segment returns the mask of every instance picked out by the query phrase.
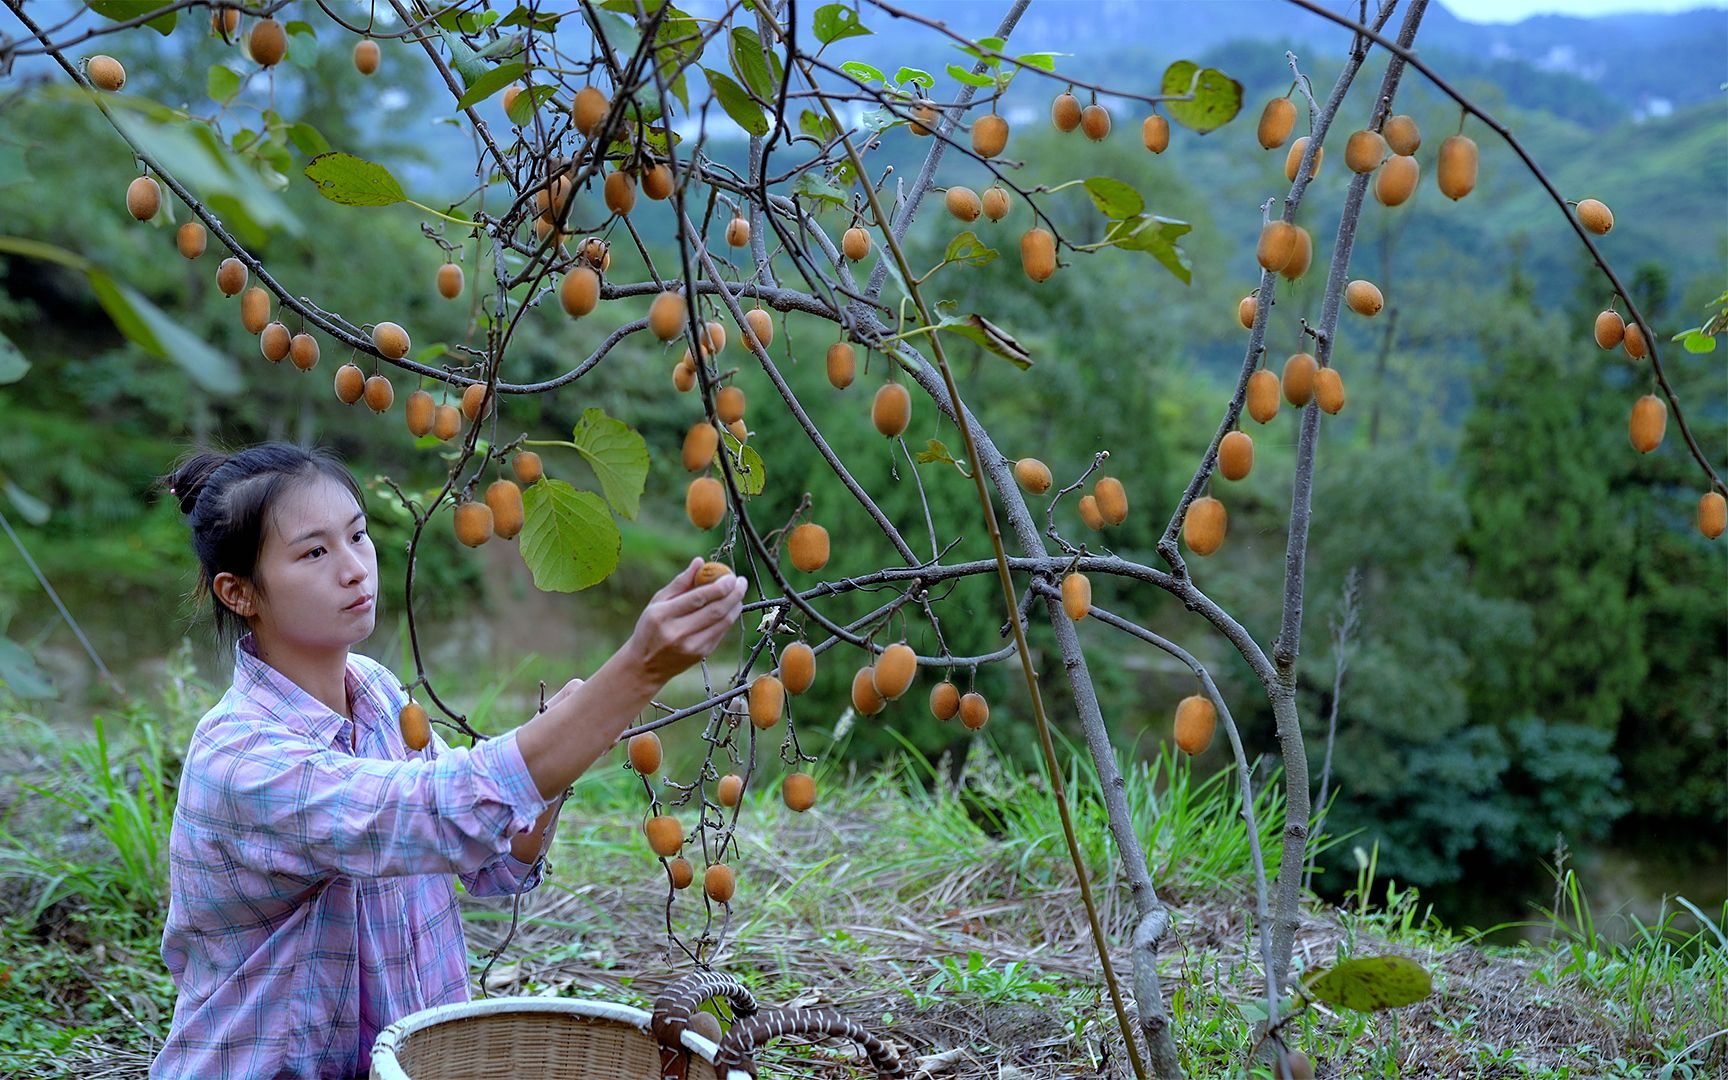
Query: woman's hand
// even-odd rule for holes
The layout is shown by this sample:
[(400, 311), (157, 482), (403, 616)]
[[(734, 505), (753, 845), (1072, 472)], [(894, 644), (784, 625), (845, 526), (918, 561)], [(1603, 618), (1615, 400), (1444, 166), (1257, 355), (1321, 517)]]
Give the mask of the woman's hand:
[(638, 620), (628, 647), (637, 658), (646, 677), (660, 686), (713, 652), (738, 618), (748, 583), (745, 578), (730, 574), (705, 585), (695, 585), (695, 576), (704, 561), (698, 557), (669, 583), (654, 594)]

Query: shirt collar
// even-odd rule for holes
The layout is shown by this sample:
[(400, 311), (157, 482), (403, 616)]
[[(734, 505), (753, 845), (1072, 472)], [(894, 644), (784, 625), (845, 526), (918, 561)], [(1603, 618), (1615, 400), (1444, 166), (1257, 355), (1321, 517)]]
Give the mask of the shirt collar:
[[(337, 733), (348, 721), (259, 657), (255, 635), (249, 632), (236, 643), (234, 686), (248, 699), (261, 706), (276, 719), (328, 746), (334, 743)], [(345, 683), (356, 729), (354, 741), (358, 742), (358, 732), (370, 722), (373, 705), (365, 692), (364, 683), (350, 654), (345, 667)]]

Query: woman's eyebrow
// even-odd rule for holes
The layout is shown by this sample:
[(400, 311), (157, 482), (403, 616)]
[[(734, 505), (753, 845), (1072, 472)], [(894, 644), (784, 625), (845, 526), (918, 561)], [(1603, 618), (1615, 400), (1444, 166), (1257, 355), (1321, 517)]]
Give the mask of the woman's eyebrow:
[[(290, 546), (297, 546), (307, 541), (318, 537), (324, 535), (324, 530), (316, 530), (300, 537), (290, 542)], [(349, 526), (365, 517), (364, 511), (358, 511), (348, 522)]]

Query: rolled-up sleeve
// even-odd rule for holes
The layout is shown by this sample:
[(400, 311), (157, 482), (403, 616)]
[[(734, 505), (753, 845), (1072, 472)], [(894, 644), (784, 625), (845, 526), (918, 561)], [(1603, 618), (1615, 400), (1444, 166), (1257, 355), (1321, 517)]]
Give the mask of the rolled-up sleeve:
[[(532, 891), (541, 883), (540, 865), (525, 863), (515, 857), (507, 848), (476, 870), (458, 875), (463, 887), (470, 895), (483, 898), (515, 895)], [(539, 793), (512, 734), (509, 747), (500, 747), (500, 759), (506, 766), (505, 784), (539, 800)], [(439, 760), (452, 750), (434, 730), (432, 744), (428, 749), (433, 760)], [(479, 745), (500, 741), (493, 738)], [(532, 828), (532, 820), (526, 828)]]
[(206, 742), (195, 765), (210, 782), (211, 799), (198, 811), (198, 825), (215, 838), (229, 837), (255, 868), (318, 880), (334, 874), (381, 877), (435, 873), (478, 874), (491, 865), (506, 873), (510, 838), (529, 829), (547, 804), (528, 773), (513, 732), (467, 749), (442, 746), (435, 759), (385, 760), (349, 756), (283, 731), (252, 723), (232, 725)]

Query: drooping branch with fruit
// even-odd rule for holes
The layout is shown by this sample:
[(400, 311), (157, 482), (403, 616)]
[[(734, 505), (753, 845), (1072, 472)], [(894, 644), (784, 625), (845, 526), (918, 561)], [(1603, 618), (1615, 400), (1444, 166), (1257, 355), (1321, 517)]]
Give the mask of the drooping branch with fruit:
[[(1388, 210), (1406, 202), (1418, 184), (1421, 131), (1392, 107), (1408, 64), (1511, 144), (1570, 220), (1632, 320), (1610, 305), (1595, 324), (1597, 343), (1647, 361), (1659, 390), (1633, 405), (1629, 436), (1641, 454), (1658, 448), (1670, 415), (1707, 479), (1697, 524), (1712, 539), (1724, 531), (1724, 484), (1688, 428), (1648, 325), (1592, 238), (1612, 228), (1612, 212), (1593, 198), (1568, 204), (1508, 131), (1411, 53), (1426, 0), (1409, 0), (1394, 39), (1382, 34), (1398, 5), (1387, 0), (1368, 25), (1292, 0), (1355, 32), (1336, 82), (1320, 101), (1290, 55), (1291, 81), (1309, 100), (1307, 133), (1291, 140), (1300, 111), (1288, 93), (1266, 104), (1255, 134), (1265, 152), (1286, 148), (1286, 190), (1266, 198), (1255, 255), (1262, 275), (1236, 312), (1249, 337), (1240, 371), (1208, 445), (1154, 545), (1164, 570), (1110, 552), (1102, 537), (1130, 518), (1130, 490), (1101, 452), (1072, 478), (1000, 448), (957, 380), (949, 352), (963, 343), (1027, 368), (1034, 357), (990, 312), (958, 313), (936, 297), (951, 277), (1001, 256), (980, 232), (1018, 213), (1021, 267), (1032, 282), (1048, 282), (1072, 255), (1144, 254), (1183, 284), (1192, 276), (1180, 242), (1190, 226), (1156, 215), (1131, 181), (1098, 175), (1049, 186), (1020, 184), (999, 102), (1023, 78), (1051, 82), (1053, 126), (1102, 143), (1113, 119), (1098, 95), (1141, 104), (1140, 142), (1153, 155), (1172, 149), (1172, 125), (1205, 135), (1241, 111), (1242, 88), (1222, 72), (1179, 60), (1152, 95), (1074, 81), (1049, 54), (1006, 49), (1029, 0), (1010, 2), (994, 36), (971, 40), (924, 16), (873, 0), (867, 9), (950, 38), (972, 63), (948, 65), (951, 95), (926, 71), (831, 60), (830, 46), (871, 32), (853, 6), (757, 2), (698, 19), (663, 1), (609, 0), (565, 13), (526, 3), (501, 17), (477, 0), (437, 6), (390, 0), (388, 22), (318, 0), (325, 26), (275, 18), (294, 5), (187, 1), (73, 32), (38, 26), (19, 0), (5, 2), (35, 43), (0, 42), (0, 71), (22, 56), (45, 54), (85, 90), (144, 169), (124, 197), (133, 219), (164, 217), (163, 187), (191, 216), (174, 235), (185, 259), (222, 255), (213, 277), (268, 361), (311, 372), (323, 359), (318, 333), (350, 354), (333, 376), (336, 399), (386, 415), (396, 404), (391, 368), (415, 379), (402, 411), (418, 447), (451, 446), (444, 482), (418, 495), (385, 481), (413, 525), (404, 577), (416, 699), (401, 719), (409, 746), (425, 746), (434, 721), (477, 740), (485, 736), (434, 686), (414, 609), (416, 553), (445, 512), (461, 545), (516, 540), (541, 589), (574, 592), (608, 578), (620, 559), (619, 517), (636, 517), (648, 477), (648, 444), (625, 422), (590, 407), (563, 440), (508, 429), (511, 399), (570, 389), (639, 335), (678, 352), (670, 382), (696, 404), (677, 455), (690, 474), (683, 510), (698, 531), (720, 530), (704, 574), (747, 564), (759, 617), (732, 672), (703, 671), (703, 699), (686, 707), (663, 704), (628, 734), (628, 761), (643, 781), (645, 839), (665, 869), (667, 935), (694, 965), (714, 963), (741, 887), (732, 865), (743, 792), (759, 782), (759, 741), (780, 727), (784, 803), (803, 812), (818, 801), (795, 713), (819, 666), (858, 650), (850, 697), (855, 722), (883, 715), (928, 670), (932, 715), (982, 729), (991, 706), (967, 681), (990, 664), (1018, 663), (1106, 982), (1136, 1075), (1181, 1076), (1181, 1059), (1158, 980), (1157, 951), (1171, 924), (1121, 789), (1120, 771), (1077, 628), (1090, 618), (1178, 658), (1198, 684), (1175, 708), (1174, 740), (1189, 755), (1206, 750), (1221, 719), (1234, 755), (1256, 873), (1255, 909), (1268, 1012), (1262, 1045), (1294, 1076), (1306, 1063), (1282, 1047), (1281, 1024), (1309, 845), (1310, 783), (1295, 691), (1320, 424), (1346, 404), (1333, 352), (1342, 308), (1372, 319), (1385, 305), (1380, 288), (1348, 270), (1369, 187)], [(424, 59), (474, 133), (476, 188), (442, 210), (426, 205), (425, 237), (441, 251), (436, 292), (471, 306), (466, 340), (420, 353), (399, 321), (361, 319), (287, 288), (110, 102), (127, 81), (120, 62), (80, 47), (108, 33), (172, 32), (177, 16), (208, 14), (211, 33), (242, 46), (245, 68), (211, 80), (225, 110), (254, 77), (270, 82), (297, 34), (355, 34), (354, 68), (371, 78), (399, 59)], [(1204, 559), (1226, 542), (1228, 513), (1212, 484), (1250, 475), (1255, 443), (1239, 421), (1272, 422), (1282, 399), (1299, 411), (1280, 626), (1269, 650), (1197, 584), (1181, 547)], [(1286, 817), (1276, 873), (1268, 881), (1253, 814), (1252, 769), (1223, 692), (1193, 651), (1090, 599), (1098, 574), (1170, 593), (1238, 651), (1270, 702), (1283, 761)], [(1075, 835), (1027, 634), (1037, 599), (1055, 640), (1135, 907), (1131, 1025)], [(829, 386), (855, 400), (860, 350), (888, 370), (869, 407), (872, 424), (908, 461), (932, 546), (924, 558), (834, 449), (770, 349), (779, 338), (784, 355), (822, 356)], [(872, 572), (826, 579), (833, 511), (804, 494), (789, 518), (764, 529), (751, 508), (772, 482), (746, 417), (763, 407), (783, 407), (820, 461), (875, 526), (887, 548)], [(1343, 147), (1349, 182), (1318, 308), (1277, 331), (1302, 343), (1275, 374), (1268, 351), (1280, 277), (1294, 282), (1316, 263), (1302, 205), (1349, 92), (1374, 47), (1391, 56), (1369, 114)], [(388, 167), (326, 146), (321, 135), (266, 112), (260, 167), (286, 163), (290, 143), (311, 157), (299, 173), (329, 200), (361, 208), (412, 202)], [(938, 587), (992, 573), (1001, 585), (1004, 643), (978, 655), (952, 655), (940, 631)], [(950, 464), (972, 479), (993, 558), (943, 561), (964, 534), (942, 537), (916, 466)], [(528, 320), (603, 328), (596, 345), (559, 375), (532, 381), (512, 371), (512, 344)], [(906, 243), (929, 194), (960, 227), (936, 266), (918, 274)], [(1438, 148), (1436, 187), (1455, 202), (1475, 187), (1477, 146), (1459, 130)], [(695, 776), (666, 776), (658, 729), (700, 715), (705, 752)], [(931, 142), (913, 179), (869, 174), (870, 153), (903, 131)], [(1100, 241), (1066, 235), (1047, 207), (1078, 186), (1104, 221)], [(926, 406), (957, 429), (958, 451), (934, 439), (916, 457), (902, 436)], [(579, 453), (600, 480), (595, 493), (548, 474), (541, 450)], [(748, 135), (744, 174), (709, 152), (710, 124)], [(779, 400), (749, 402), (724, 356), (744, 354)], [(986, 190), (937, 183), (949, 153), (991, 174)], [(888, 597), (861, 615), (840, 616), (835, 601), (865, 591)], [(834, 332), (788, 341), (791, 315), (832, 325)], [(675, 259), (643, 235), (648, 221), (675, 237)], [(908, 626), (922, 619), (937, 651), (917, 653)], [(506, 133), (479, 110), (496, 95), (510, 124)], [(1090, 539), (1055, 513), (1068, 494)], [(217, 129), (218, 119), (177, 115), (166, 122)], [(615, 250), (642, 278), (612, 273)]]

